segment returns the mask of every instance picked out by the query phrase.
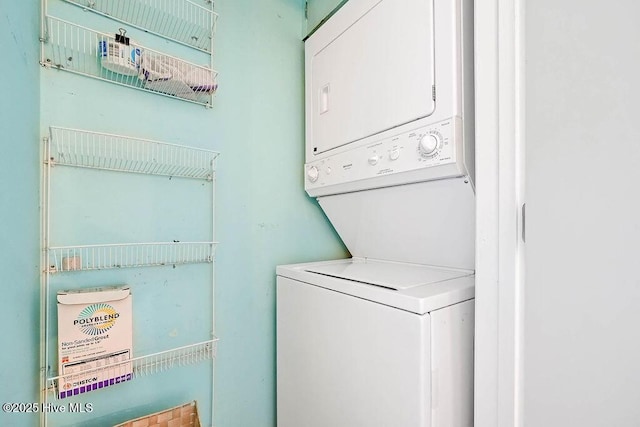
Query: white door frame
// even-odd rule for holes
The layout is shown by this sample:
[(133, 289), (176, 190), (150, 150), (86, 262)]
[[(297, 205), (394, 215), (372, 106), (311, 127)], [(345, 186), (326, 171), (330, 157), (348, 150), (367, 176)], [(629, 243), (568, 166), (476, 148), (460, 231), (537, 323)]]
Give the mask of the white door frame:
[(522, 310), (523, 264), (522, 216), (521, 207), (524, 202), (524, 133), (524, 0), (475, 0), (475, 69), (477, 226), (476, 263), (475, 427), (522, 427), (522, 377), (523, 315)]

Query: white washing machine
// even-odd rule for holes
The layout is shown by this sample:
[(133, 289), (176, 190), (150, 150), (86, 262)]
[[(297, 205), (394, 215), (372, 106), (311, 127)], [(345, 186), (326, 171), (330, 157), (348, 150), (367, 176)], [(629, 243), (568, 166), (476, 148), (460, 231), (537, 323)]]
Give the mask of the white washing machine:
[(473, 0), (350, 0), (305, 41), (306, 150), (305, 155), (305, 190), (317, 200), (352, 255), (351, 259), (277, 267), (277, 414), (279, 427), (473, 427), (473, 364), (475, 224), (473, 117)]
[(277, 305), (278, 427), (424, 427), (428, 426), (469, 427), (473, 425), (473, 368), (474, 292), (472, 271), (438, 268), (421, 265), (359, 259), (353, 259), (277, 267)]

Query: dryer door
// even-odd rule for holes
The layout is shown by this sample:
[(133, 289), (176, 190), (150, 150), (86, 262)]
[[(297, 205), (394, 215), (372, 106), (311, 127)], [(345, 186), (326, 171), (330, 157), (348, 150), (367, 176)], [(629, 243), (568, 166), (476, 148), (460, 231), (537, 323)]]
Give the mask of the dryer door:
[(314, 155), (432, 114), (435, 108), (432, 92), (434, 84), (434, 43), (433, 0), (350, 0), (335, 15), (307, 40), (305, 45), (307, 121), (307, 143), (311, 142)]

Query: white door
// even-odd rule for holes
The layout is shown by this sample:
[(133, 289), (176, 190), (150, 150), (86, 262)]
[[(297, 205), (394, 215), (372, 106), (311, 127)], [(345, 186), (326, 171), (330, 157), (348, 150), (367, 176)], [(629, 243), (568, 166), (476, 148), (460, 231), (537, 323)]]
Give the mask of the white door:
[(523, 420), (526, 427), (602, 426), (633, 427), (640, 425), (640, 368), (640, 281), (638, 274), (640, 231), (640, 147), (639, 100), (640, 47), (628, 41), (640, 39), (637, 18), (640, 14), (640, 3), (633, 0), (617, 0), (615, 8), (602, 7), (600, 2), (540, 0), (526, 3), (526, 199), (526, 272), (523, 296)]
[[(640, 2), (620, 0), (614, 8), (603, 8), (598, 2), (541, 0), (536, 2), (490, 1), (476, 11), (476, 102), (484, 108), (477, 109), (478, 250), (476, 280), (476, 427), (566, 427), (638, 427), (640, 418), (640, 368), (640, 281), (637, 270), (640, 235), (640, 167), (639, 85), (640, 49), (627, 41), (640, 39), (640, 27), (634, 22), (640, 11)], [(526, 181), (526, 243), (515, 245), (521, 238), (516, 226), (519, 177)], [(524, 247), (524, 263), (516, 261), (516, 247)], [(519, 168), (518, 156), (525, 153), (524, 174)], [(524, 265), (524, 283), (517, 279)]]
[(326, 24), (306, 42), (307, 80), (307, 108), (311, 110), (311, 115), (306, 118), (313, 144), (314, 155), (411, 121), (431, 115), (435, 107), (432, 92), (434, 83), (433, 0), (352, 0), (339, 11), (341, 18), (333, 25)]

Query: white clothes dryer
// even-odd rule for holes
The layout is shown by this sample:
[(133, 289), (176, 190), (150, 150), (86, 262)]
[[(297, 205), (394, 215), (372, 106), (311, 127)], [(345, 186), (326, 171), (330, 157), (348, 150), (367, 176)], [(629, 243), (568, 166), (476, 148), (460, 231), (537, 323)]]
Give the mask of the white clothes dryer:
[(305, 189), (310, 196), (315, 197), (354, 258), (343, 260), (277, 267), (277, 414), (279, 427), (473, 427), (473, 354), (475, 238), (473, 54), (473, 0), (349, 0), (305, 41)]

